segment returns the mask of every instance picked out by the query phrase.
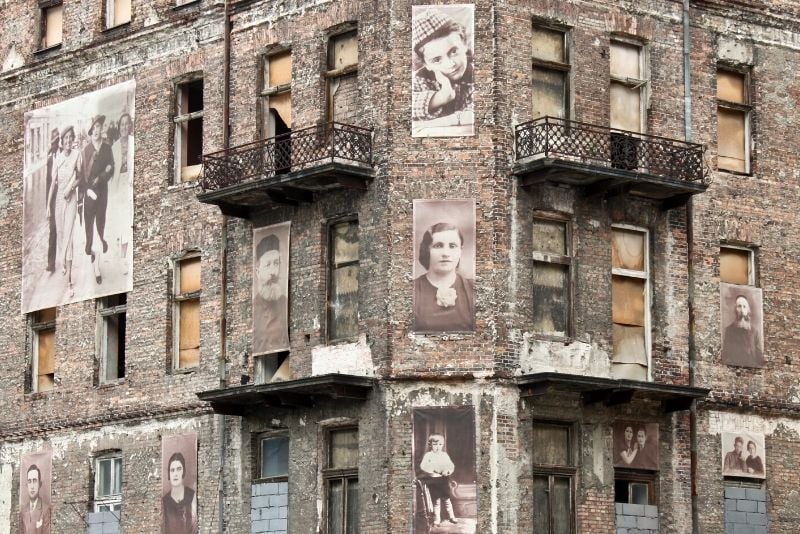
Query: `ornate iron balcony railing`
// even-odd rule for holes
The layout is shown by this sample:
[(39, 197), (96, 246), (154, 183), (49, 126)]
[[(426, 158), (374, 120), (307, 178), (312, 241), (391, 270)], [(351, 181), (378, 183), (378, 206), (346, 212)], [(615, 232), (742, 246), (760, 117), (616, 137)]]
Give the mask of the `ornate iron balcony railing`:
[(703, 159), (704, 149), (702, 145), (656, 136), (614, 129), (607, 127), (551, 117), (543, 117), (517, 126), (515, 131), (516, 153), (517, 160), (536, 157), (565, 160), (658, 177), (683, 182), (706, 184), (707, 175)]
[(369, 166), (372, 162), (372, 130), (345, 124), (332, 122), (293, 131), (289, 133), (204, 155), (203, 160), (203, 173), (200, 183), (203, 191), (213, 191), (255, 180), (307, 169), (326, 162), (341, 162)]

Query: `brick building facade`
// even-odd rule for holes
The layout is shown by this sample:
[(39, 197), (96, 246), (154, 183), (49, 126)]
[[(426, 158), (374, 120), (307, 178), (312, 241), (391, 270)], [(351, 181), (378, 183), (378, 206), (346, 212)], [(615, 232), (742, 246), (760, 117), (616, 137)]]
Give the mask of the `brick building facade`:
[[(793, 325), (797, 214), (796, 67), (800, 66), (800, 4), (790, 1), (685, 0), (479, 0), (459, 8), (473, 78), (471, 100), (447, 135), (419, 136), (411, 112), (414, 67), (412, 8), (424, 2), (333, 0), (64, 1), (0, 0), (0, 224), (8, 231), (0, 243), (0, 534), (22, 531), (20, 507), (29, 503), (31, 454), (43, 453), (53, 465), (34, 480), (49, 503), (50, 532), (159, 532), (165, 512), (173, 438), (187, 437), (182, 479), (197, 494), (193, 516), (199, 532), (283, 532), (792, 533), (800, 531), (800, 385)], [(50, 111), (134, 81), (132, 107), (118, 110), (105, 142), (115, 143), (128, 112), (133, 139), (131, 267), (124, 298), (108, 290), (115, 278), (87, 270), (127, 255), (122, 243), (90, 255), (74, 247), (79, 297), (27, 308), (22, 294), (46, 290), (64, 277), (60, 261), (48, 272), (49, 175)], [(474, 284), (473, 329), (424, 333), (416, 329), (420, 200), (474, 201), (474, 231), (462, 224), (462, 271)], [(261, 355), (253, 347), (254, 331), (263, 325), (254, 308), (254, 231), (289, 221), (287, 345)], [(449, 500), (436, 498), (435, 481), (419, 462), (436, 435), (453, 462)], [(96, 110), (74, 106), (78, 146), (88, 146)], [(79, 227), (83, 233), (89, 186), (80, 186)], [(111, 204), (109, 221), (125, 210)]]

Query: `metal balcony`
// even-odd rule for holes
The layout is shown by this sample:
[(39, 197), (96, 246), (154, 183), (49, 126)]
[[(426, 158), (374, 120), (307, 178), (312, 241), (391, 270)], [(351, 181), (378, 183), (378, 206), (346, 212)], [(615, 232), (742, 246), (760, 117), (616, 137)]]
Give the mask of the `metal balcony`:
[(364, 190), (375, 174), (372, 165), (372, 130), (339, 123), (326, 123), (205, 155), (203, 159), (203, 172), (200, 182), (202, 192), (196, 195), (201, 202), (217, 205), (227, 215), (248, 218), (252, 212), (272, 203), (295, 204), (314, 201), (316, 195), (339, 189)]
[(703, 192), (709, 187), (703, 157), (704, 149), (702, 145), (661, 137), (614, 129), (607, 127), (550, 117), (545, 117), (517, 125), (515, 133), (516, 157), (514, 172), (524, 188), (544, 181), (578, 186), (586, 195), (601, 193), (619, 194), (624, 193), (663, 201), (668, 208), (682, 203), (692, 195)]

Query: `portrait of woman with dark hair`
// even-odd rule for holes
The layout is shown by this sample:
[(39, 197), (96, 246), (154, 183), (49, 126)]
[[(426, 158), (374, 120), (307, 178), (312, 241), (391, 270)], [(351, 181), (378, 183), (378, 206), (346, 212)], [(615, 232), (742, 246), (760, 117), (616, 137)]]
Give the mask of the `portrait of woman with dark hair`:
[[(472, 201), (450, 201), (462, 204), (454, 207), (463, 211), (456, 216), (451, 216), (449, 220), (441, 220), (426, 227), (418, 246), (418, 262), (425, 270), (424, 274), (416, 277), (414, 283), (414, 332), (468, 332), (475, 330), (474, 281), (462, 271), (462, 265), (466, 263), (464, 255), (465, 247), (465, 239), (462, 227), (474, 220), (474, 210)], [(416, 210), (425, 211), (432, 205), (423, 201), (416, 201), (415, 206), (415, 221), (430, 215), (425, 213), (418, 214)], [(445, 201), (431, 201), (435, 207)], [(474, 225), (470, 229), (474, 236)], [(475, 248), (470, 244), (470, 251)]]
[[(162, 445), (162, 457), (168, 457), (167, 463), (162, 462), (162, 475), (165, 479), (162, 483), (162, 517), (161, 534), (196, 534), (198, 530), (197, 495), (194, 487), (196, 480), (196, 452), (197, 434), (192, 434), (166, 437)], [(187, 463), (187, 454), (189, 457), (189, 463)]]

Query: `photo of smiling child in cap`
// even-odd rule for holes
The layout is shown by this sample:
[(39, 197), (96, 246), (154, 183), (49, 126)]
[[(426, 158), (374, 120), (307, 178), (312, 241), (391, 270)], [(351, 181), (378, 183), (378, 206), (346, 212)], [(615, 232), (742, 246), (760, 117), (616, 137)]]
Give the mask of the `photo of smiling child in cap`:
[(412, 136), (420, 137), (474, 136), (474, 112), (473, 33), (474, 5), (430, 6), (412, 6), (412, 40), (414, 73), (412, 79)]

